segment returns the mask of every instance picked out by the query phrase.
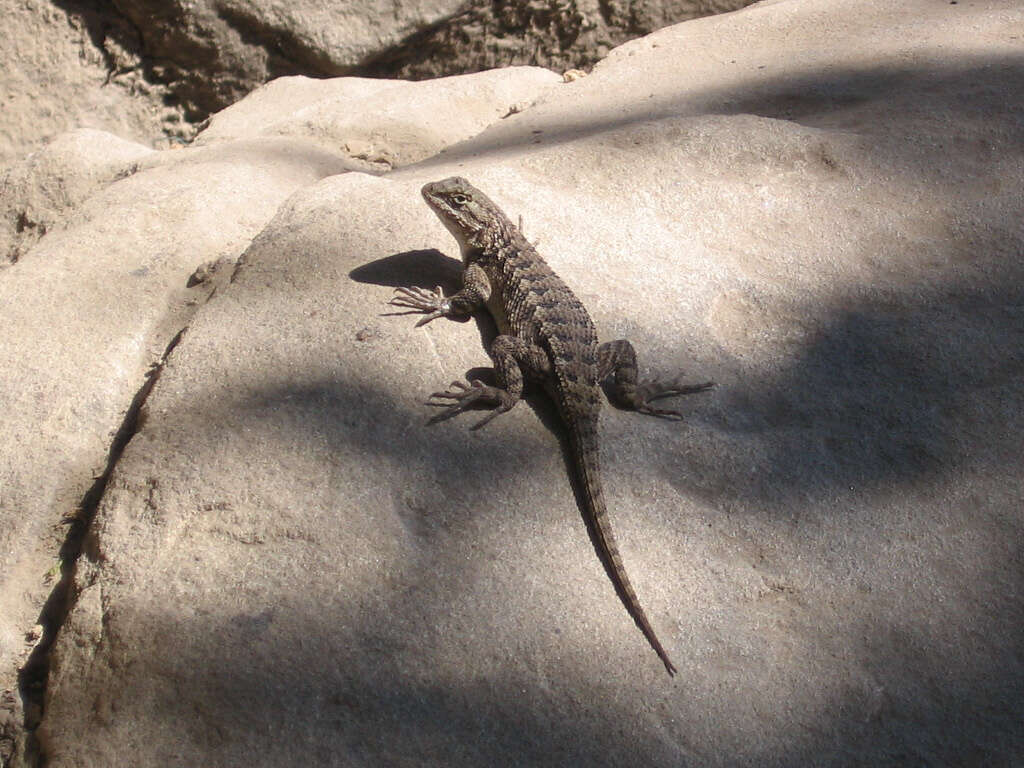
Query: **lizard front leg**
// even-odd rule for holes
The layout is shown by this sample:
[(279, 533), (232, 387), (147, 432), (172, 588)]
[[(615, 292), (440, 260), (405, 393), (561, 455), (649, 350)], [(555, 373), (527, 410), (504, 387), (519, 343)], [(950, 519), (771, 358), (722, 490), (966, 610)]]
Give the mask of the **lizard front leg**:
[(400, 287), (395, 289), (398, 294), (387, 303), (393, 306), (409, 309), (413, 312), (422, 312), (427, 314), (416, 323), (416, 327), (420, 327), (439, 317), (463, 317), (471, 314), (483, 306), (491, 294), (491, 286), (484, 270), (479, 265), (471, 264), (463, 271), (463, 288), (450, 297), (445, 298), (440, 285), (433, 291), (417, 287)]
[(612, 388), (614, 400), (623, 407), (643, 413), (670, 419), (683, 419), (682, 414), (677, 411), (653, 408), (650, 403), (663, 398), (700, 392), (711, 388), (714, 384), (710, 382), (694, 385), (685, 385), (678, 379), (666, 384), (656, 381), (638, 383), (638, 370), (635, 350), (628, 340), (621, 339), (600, 345), (598, 352), (598, 381), (601, 382), (614, 375)]
[(480, 429), (498, 415), (508, 411), (520, 401), (524, 385), (524, 376), (533, 379), (541, 379), (550, 375), (552, 368), (550, 358), (543, 348), (529, 343), (518, 337), (500, 334), (491, 345), (490, 354), (493, 360), (497, 386), (488, 385), (476, 378), (467, 384), (459, 381), (453, 382), (449, 391), (432, 393), (431, 397), (444, 401), (455, 400), (453, 404), (445, 402), (428, 402), (428, 404), (445, 407), (444, 411), (431, 419), (429, 423), (435, 423), (461, 413), (474, 404), (490, 405), (493, 410), (470, 429)]

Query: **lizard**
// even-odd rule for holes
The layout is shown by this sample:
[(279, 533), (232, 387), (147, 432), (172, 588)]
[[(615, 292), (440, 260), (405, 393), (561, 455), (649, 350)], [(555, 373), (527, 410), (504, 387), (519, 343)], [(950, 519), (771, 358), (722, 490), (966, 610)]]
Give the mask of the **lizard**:
[(460, 245), (463, 264), (462, 289), (445, 298), (442, 288), (399, 287), (389, 304), (408, 310), (399, 314), (424, 313), (416, 328), (441, 317), (464, 318), (486, 307), (500, 331), (489, 347), (496, 386), (477, 379), (453, 382), (448, 390), (431, 394), (427, 404), (445, 408), (430, 420), (430, 424), (482, 405), (492, 410), (471, 428), (479, 429), (520, 402), (526, 381), (541, 383), (553, 398), (568, 434), (570, 464), (576, 473), (583, 515), (599, 558), (622, 603), (671, 676), (677, 671), (654, 631), (625, 570), (610, 524), (600, 475), (598, 433), (602, 381), (613, 379), (611, 398), (621, 407), (663, 418), (682, 419), (680, 412), (652, 407), (651, 403), (661, 398), (702, 391), (714, 385), (710, 382), (697, 385), (638, 383), (637, 354), (629, 341), (622, 339), (599, 345), (594, 325), (585, 308), (523, 234), (494, 202), (462, 177), (453, 177), (423, 185), (421, 196)]

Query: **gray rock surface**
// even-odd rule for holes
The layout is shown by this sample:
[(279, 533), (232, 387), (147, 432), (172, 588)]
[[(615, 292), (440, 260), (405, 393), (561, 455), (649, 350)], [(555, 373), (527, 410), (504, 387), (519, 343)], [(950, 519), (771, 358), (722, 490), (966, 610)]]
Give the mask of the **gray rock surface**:
[(154, 152), (149, 148), (94, 129), (79, 129), (61, 135), (11, 169), (3, 178), (3, 194), (0, 198), (0, 263), (13, 263), (28, 251), (42, 236), (63, 226), (77, 207), (121, 176), (128, 175), (134, 163)]
[[(122, 165), (124, 178), (91, 194), (14, 264), (0, 272), (4, 295), (3, 322), (5, 332), (0, 339), (0, 399), (4, 404), (4, 444), (0, 462), (3, 492), (0, 502), (0, 689), (13, 689), (16, 672), (40, 634), (31, 631), (41, 613), (44, 626), (59, 616), (63, 596), (53, 587), (60, 574), (58, 555), (69, 520), (89, 512), (123, 441), (132, 434), (137, 407), (133, 400), (145, 392), (149, 377), (198, 304), (207, 299), (216, 283), (212, 279), (187, 288), (188, 276), (203, 262), (230, 262), (241, 253), (291, 190), (347, 168), (343, 159), (293, 140), (266, 139), (232, 147), (231, 154), (189, 149)], [(123, 142), (107, 136), (110, 163), (123, 156)], [(31, 707), (25, 712), (30, 724), (38, 717)], [(72, 152), (73, 142), (62, 142)]]
[(156, 81), (167, 83), (193, 119), (227, 106), (272, 77), (299, 74), (322, 76), (353, 74), (425, 78), (457, 74), (510, 65), (538, 65), (560, 70), (592, 65), (617, 44), (679, 21), (747, 6), (752, 0), (513, 0), (496, 4), (479, 0), (422, 0), (412, 3), (395, 0), (372, 3), (356, 0), (326, 4), (309, 0), (296, 0), (285, 5), (265, 0), (118, 0), (112, 6), (131, 23)]
[(269, 78), (283, 75), (306, 74), (325, 76), (347, 73), (381, 49), (397, 45), (407, 35), (458, 11), (458, 0), (423, 0), (414, 4), (395, 1), (368, 3), (361, 0), (327, 3), (310, 0), (296, 0), (287, 4), (255, 0), (116, 0), (114, 7), (130, 20), (139, 33), (141, 47), (153, 61), (152, 70), (156, 79), (171, 83), (175, 94), (193, 116), (202, 116), (233, 103)]
[[(195, 311), (141, 410), (138, 428), (113, 468), (73, 580), (74, 606), (56, 642), (38, 746), (51, 766), (172, 765), (1013, 765), (1024, 757), (1022, 445), (1024, 345), (1021, 196), (1024, 173), (1020, 4), (780, 0), (733, 14), (686, 23), (619, 48), (587, 78), (554, 89), (541, 81), (531, 106), (432, 158), (385, 176), (307, 174), (271, 201), (233, 278)], [(646, 372), (716, 379), (717, 390), (681, 401), (688, 419), (671, 424), (607, 408), (602, 423), (606, 490), (627, 568), (680, 674), (670, 681), (615, 597), (588, 542), (568, 481), (554, 412), (538, 397), (473, 434), (461, 418), (426, 429), (426, 394), (481, 365), (488, 324), (437, 321), (417, 331), (413, 318), (380, 316), (395, 285), (456, 286), (455, 244), (417, 196), (423, 181), (465, 174), (505, 207), (590, 309), (602, 338), (631, 337)], [(172, 198), (205, 211), (222, 195), (213, 184), (239, 171), (238, 147), (271, 138), (228, 139), (205, 146), (207, 187)], [(0, 278), (72, 257), (51, 233)], [(159, 219), (181, 250), (213, 227), (166, 214)], [(95, 195), (117, 195), (126, 228), (134, 174)], [(48, 400), (55, 419), (79, 399), (72, 390)], [(25, 437), (42, 478), (54, 459)], [(317, 124), (331, 124), (321, 93), (309, 93)], [(206, 214), (226, 227), (240, 214), (225, 206)], [(180, 165), (157, 152), (150, 162), (169, 175)], [(281, 115), (302, 107), (282, 88)], [(69, 368), (94, 370), (71, 350)]]

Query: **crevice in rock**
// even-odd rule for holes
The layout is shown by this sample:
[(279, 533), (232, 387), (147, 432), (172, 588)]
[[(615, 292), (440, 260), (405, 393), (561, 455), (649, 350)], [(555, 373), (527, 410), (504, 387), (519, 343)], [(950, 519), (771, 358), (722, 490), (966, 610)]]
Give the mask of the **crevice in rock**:
[(335, 63), (326, 52), (305, 41), (294, 30), (281, 26), (271, 26), (263, 22), (243, 7), (220, 6), (215, 9), (218, 17), (239, 36), (244, 44), (262, 50), (266, 56), (266, 79), (295, 75), (324, 78), (345, 75), (349, 68)]
[(127, 91), (131, 96), (143, 98), (166, 109), (168, 114), (163, 121), (163, 131), (169, 140), (190, 140), (196, 132), (193, 125), (198, 119), (188, 113), (188, 106), (177, 93), (174, 75), (176, 70), (165, 63), (155, 54), (144, 30), (130, 14), (110, 0), (51, 0), (54, 6), (66, 13), (74, 26), (82, 31), (87, 40), (103, 60), (106, 71), (105, 87), (119, 87)]
[(2, 259), (3, 263), (8, 266), (17, 263), (24, 254), (39, 240), (47, 234), (48, 226), (45, 221), (37, 221), (31, 218), (26, 210), (18, 211), (15, 221), (14, 235), (7, 250)]
[(52, 0), (54, 5), (62, 10), (78, 24), (96, 50), (103, 58), (106, 67), (108, 85), (116, 76), (137, 69), (143, 74), (149, 74), (145, 69), (145, 55), (142, 32), (129, 17), (119, 11), (112, 3), (101, 0)]
[(520, 65), (542, 66), (556, 70), (592, 66), (610, 50), (612, 38), (600, 19), (591, 19), (574, 0), (517, 0), (508, 4), (490, 0), (470, 0), (455, 12), (413, 33), (354, 68), (351, 74), (367, 77), (399, 78), (417, 80), (475, 72), (497, 67)]
[(41, 638), (19, 672), (18, 683), (24, 715), (25, 753), (21, 758), (22, 765), (41, 767), (45, 764), (45, 755), (35, 733), (42, 719), (52, 651), (59, 632), (76, 603), (75, 576), (79, 558), (85, 552), (87, 557), (95, 557), (95, 552), (89, 552), (88, 535), (112, 473), (127, 446), (139, 428), (141, 412), (169, 357), (187, 330), (187, 323), (171, 339), (161, 356), (146, 373), (144, 382), (134, 396), (109, 448), (105, 467), (83, 496), (74, 513), (65, 518), (68, 529), (59, 552), (60, 576), (41, 610), (37, 623), (43, 628)]
[(557, 71), (572, 69), (588, 70), (616, 46), (673, 23), (741, 7), (754, 0), (737, 0), (718, 3), (693, 1), (667, 5), (641, 0), (468, 0), (454, 12), (411, 33), (396, 44), (373, 55), (349, 73), (353, 75), (417, 80), (461, 74), (514, 65), (542, 66)]

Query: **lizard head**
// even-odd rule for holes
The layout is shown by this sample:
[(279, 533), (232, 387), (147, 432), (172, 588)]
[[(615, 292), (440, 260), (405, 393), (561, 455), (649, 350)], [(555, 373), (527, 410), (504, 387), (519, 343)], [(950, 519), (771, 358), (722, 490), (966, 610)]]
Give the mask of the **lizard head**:
[(508, 223), (504, 214), (490, 199), (462, 177), (452, 177), (424, 185), (421, 192), (428, 205), (459, 243), (464, 253), (470, 248), (482, 245), (487, 234), (494, 234), (505, 229)]

